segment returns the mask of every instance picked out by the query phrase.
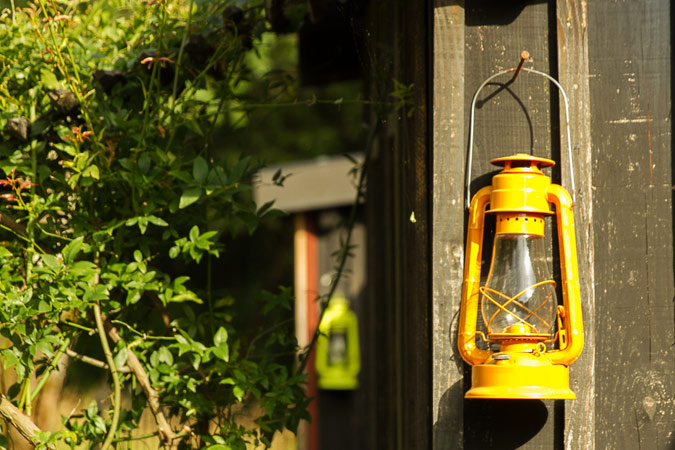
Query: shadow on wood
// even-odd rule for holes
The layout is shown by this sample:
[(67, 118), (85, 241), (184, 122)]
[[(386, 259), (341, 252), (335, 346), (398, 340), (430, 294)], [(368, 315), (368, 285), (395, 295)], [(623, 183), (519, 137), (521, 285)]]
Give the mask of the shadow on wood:
[(462, 449), (462, 425), (463, 421), (461, 416), (462, 411), (455, 406), (462, 402), (464, 394), (463, 385), (462, 381), (458, 381), (449, 388), (442, 396), (439, 403), (438, 416), (438, 420), (434, 423), (433, 430), (434, 435), (433, 440), (436, 443), (443, 443), (444, 448), (455, 449)]
[(472, 12), (467, 15), (466, 26), (497, 25), (507, 25), (513, 22), (521, 13), (526, 6), (539, 3), (546, 3), (548, 0), (516, 0), (510, 1), (506, 6), (504, 1), (500, 0), (481, 0), (477, 1), (473, 1), (468, 8)]
[(535, 437), (548, 421), (549, 412), (544, 402), (537, 400), (484, 399), (474, 399), (464, 403), (465, 417), (471, 417), (476, 420), (464, 421), (472, 426), (464, 430), (464, 449), (495, 449), (506, 450), (517, 449)]

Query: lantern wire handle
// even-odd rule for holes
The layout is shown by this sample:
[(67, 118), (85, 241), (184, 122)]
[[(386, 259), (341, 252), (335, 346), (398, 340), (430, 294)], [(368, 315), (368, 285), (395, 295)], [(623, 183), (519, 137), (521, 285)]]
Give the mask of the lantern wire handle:
[(515, 71), (513, 78), (507, 84), (511, 84), (516, 78), (520, 71), (524, 71), (545, 77), (553, 83), (559, 90), (564, 100), (569, 163), (571, 184), (572, 204), (575, 205), (576, 199), (572, 155), (569, 113), (568, 100), (565, 91), (558, 81), (546, 73), (529, 68), (522, 67), (525, 58), (521, 58), (521, 63), (516, 67), (496, 73), (486, 79), (479, 87), (474, 94), (471, 105), (470, 114), (469, 143), (469, 148), (465, 181), (465, 208), (468, 209), (470, 204), (470, 183), (472, 164), (473, 142), (474, 129), (475, 107), (479, 93), (489, 82), (498, 77)]

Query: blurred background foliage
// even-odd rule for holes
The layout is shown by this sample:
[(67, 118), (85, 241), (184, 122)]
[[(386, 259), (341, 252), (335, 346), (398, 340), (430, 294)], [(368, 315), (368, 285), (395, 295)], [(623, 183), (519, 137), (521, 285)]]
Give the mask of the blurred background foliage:
[[(16, 225), (4, 226), (1, 249), (3, 307), (8, 304), (0, 330), (7, 341), (3, 351), (5, 369), (13, 368), (19, 377), (6, 381), (8, 397), (29, 417), (33, 398), (40, 390), (27, 374), (46, 380), (66, 350), (102, 361), (109, 356), (94, 339), (80, 339), (83, 331), (93, 337), (99, 302), (105, 317), (116, 322), (121, 338), (113, 351), (116, 362), (123, 366), (133, 347), (171, 416), (191, 427), (191, 438), (177, 441), (182, 448), (239, 449), (247, 442), (268, 446), (275, 431), (295, 427), (304, 414), (303, 377), (293, 371), (295, 353), (292, 317), (292, 269), (292, 225), (289, 218), (265, 206), (252, 204), (249, 187), (259, 166), (359, 150), (365, 133), (361, 80), (352, 78), (341, 82), (301, 84), (300, 33), (273, 33), (263, 1), (45, 1), (1, 0), (0, 64), (2, 69), (0, 168), (4, 184), (3, 210), (17, 219)], [(46, 442), (90, 447), (115, 434), (109, 410), (121, 400), (98, 395), (98, 401), (79, 405), (63, 421), (67, 431), (39, 437)], [(111, 374), (123, 381), (134, 402), (124, 405), (116, 439), (133, 432), (146, 405), (133, 376)], [(74, 392), (112, 376), (105, 371), (73, 361), (64, 386)], [(252, 431), (236, 421), (238, 404), (257, 399), (261, 407)], [(307, 5), (298, 4), (288, 17), (290, 30), (301, 30), (309, 21)], [(149, 299), (162, 302), (166, 318), (153, 313)], [(19, 445), (0, 438), (0, 448)]]

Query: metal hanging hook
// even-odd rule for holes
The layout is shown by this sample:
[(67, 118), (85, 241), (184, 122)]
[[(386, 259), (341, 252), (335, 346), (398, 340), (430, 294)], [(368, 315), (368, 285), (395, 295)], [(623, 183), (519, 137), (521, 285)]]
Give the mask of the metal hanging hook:
[(521, 60), (518, 66), (494, 74), (486, 79), (479, 87), (474, 94), (471, 105), (470, 114), (469, 143), (469, 149), (467, 163), (467, 169), (465, 179), (465, 208), (469, 209), (470, 201), (470, 184), (472, 164), (473, 143), (475, 108), (479, 93), (489, 82), (498, 77), (510, 73), (515, 72), (511, 80), (506, 85), (513, 83), (521, 71), (527, 72), (542, 76), (551, 81), (560, 91), (564, 100), (569, 164), (571, 185), (572, 205), (575, 205), (576, 199), (572, 155), (569, 113), (568, 100), (565, 91), (558, 81), (546, 73), (533, 69), (522, 67), (524, 62), (530, 56), (526, 50), (521, 53)]

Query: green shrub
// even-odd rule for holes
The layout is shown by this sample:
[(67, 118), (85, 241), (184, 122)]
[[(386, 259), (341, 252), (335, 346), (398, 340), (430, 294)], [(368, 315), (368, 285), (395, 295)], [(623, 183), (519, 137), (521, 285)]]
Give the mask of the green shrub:
[[(64, 353), (76, 359), (83, 336), (98, 336), (103, 353), (95, 363), (106, 368), (113, 392), (103, 412), (95, 402), (83, 409), (82, 418), (65, 417), (62, 431), (24, 435), (40, 445), (107, 445), (130, 438), (144, 409), (151, 408), (158, 424), (157, 434), (169, 448), (243, 449), (247, 442), (268, 444), (275, 430), (296, 429), (308, 402), (303, 390), (304, 377), (269, 355), (272, 348), (291, 354), (296, 350), (290, 321), (268, 326), (264, 336), (248, 337), (231, 322), (237, 302), (219, 295), (210, 281), (199, 287), (185, 275), (206, 271), (210, 280), (215, 259), (228, 257), (221, 244), (223, 233), (252, 232), (265, 217), (276, 213), (267, 205), (257, 208), (248, 193), (255, 169), (249, 158), (219, 154), (213, 130), (245, 120), (247, 100), (238, 86), (249, 76), (243, 57), (254, 48), (266, 26), (261, 2), (151, 0), (147, 1), (100, 0), (83, 3), (40, 0), (21, 9), (5, 10), (0, 19), (0, 177), (0, 334), (7, 341), (0, 353), (5, 368), (13, 367), (19, 378), (6, 397), (29, 418), (32, 402)], [(285, 290), (255, 298), (268, 320), (291, 308), (292, 296)], [(258, 399), (263, 412), (253, 431), (235, 423), (235, 405)], [(130, 410), (121, 409), (120, 394), (131, 391), (134, 402)]]

